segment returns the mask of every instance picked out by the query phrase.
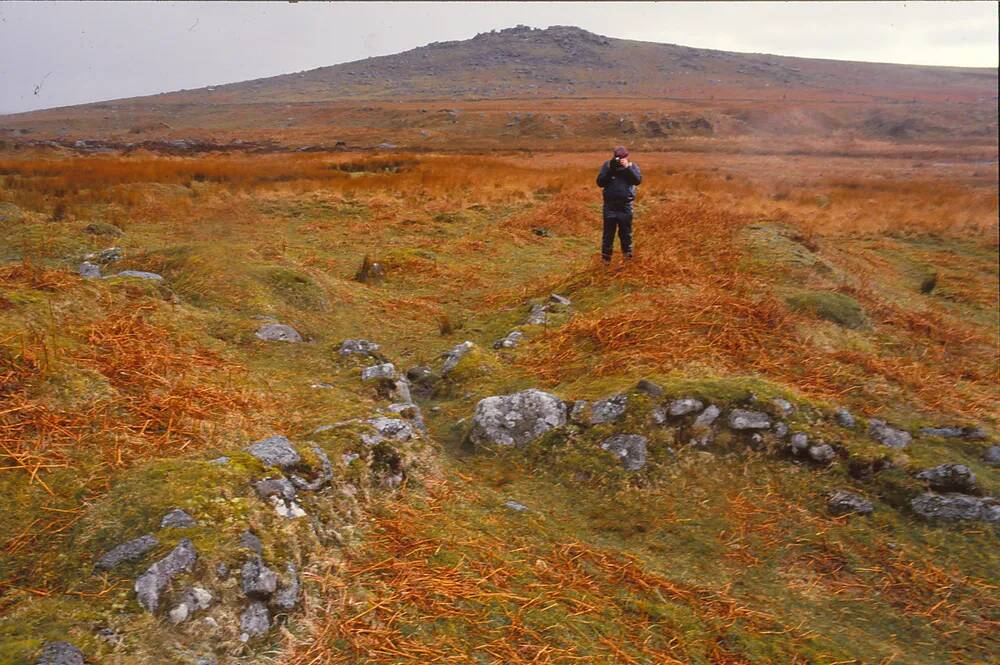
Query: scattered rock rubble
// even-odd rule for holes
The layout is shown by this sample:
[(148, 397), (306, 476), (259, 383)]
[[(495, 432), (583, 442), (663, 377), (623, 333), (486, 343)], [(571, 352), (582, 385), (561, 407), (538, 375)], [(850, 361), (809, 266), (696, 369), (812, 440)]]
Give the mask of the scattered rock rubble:
[[(655, 401), (648, 415), (653, 425), (673, 428), (679, 438), (696, 448), (710, 448), (722, 430), (728, 430), (727, 441), (742, 440), (751, 448), (780, 451), (809, 464), (826, 467), (847, 454), (840, 443), (813, 439), (805, 432), (792, 430), (784, 420), (797, 412), (795, 405), (781, 398), (771, 400), (767, 411), (759, 408), (763, 403), (752, 397), (740, 404), (728, 407), (712, 404), (693, 396), (665, 398), (661, 387), (645, 380), (635, 387), (635, 393), (648, 396)], [(629, 394), (618, 394), (592, 402), (579, 400), (568, 405), (556, 396), (536, 390), (526, 390), (514, 394), (486, 397), (477, 404), (468, 436), (470, 443), (479, 446), (525, 446), (550, 430), (568, 425), (572, 428), (605, 427), (624, 422), (629, 408)], [(967, 466), (960, 464), (943, 464), (915, 474), (933, 490), (912, 500), (913, 512), (931, 520), (1000, 520), (1000, 505), (995, 498), (974, 496), (977, 491), (975, 476)], [(621, 431), (605, 437), (598, 446), (617, 457), (625, 471), (638, 471), (648, 466), (649, 439), (631, 432)], [(897, 450), (910, 445), (913, 439), (911, 433), (878, 419), (870, 419), (866, 433), (878, 443)], [(871, 502), (853, 493), (841, 490), (829, 495), (828, 507), (831, 514), (869, 514), (875, 509)], [(825, 417), (841, 427), (854, 429), (858, 421), (841, 406)], [(983, 460), (991, 464), (1000, 464), (1000, 446), (990, 446), (983, 452)], [(981, 431), (964, 427), (962, 436), (978, 437)], [(872, 473), (892, 466), (887, 462), (872, 469)], [(805, 419), (813, 423), (813, 415)]]

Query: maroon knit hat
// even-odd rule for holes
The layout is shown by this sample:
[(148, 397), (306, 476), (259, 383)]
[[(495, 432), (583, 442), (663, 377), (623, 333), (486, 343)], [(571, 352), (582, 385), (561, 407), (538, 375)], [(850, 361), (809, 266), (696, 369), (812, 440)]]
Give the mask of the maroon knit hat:
[(627, 148), (623, 146), (619, 146), (614, 149), (614, 157), (619, 158), (624, 158), (628, 156), (629, 152)]

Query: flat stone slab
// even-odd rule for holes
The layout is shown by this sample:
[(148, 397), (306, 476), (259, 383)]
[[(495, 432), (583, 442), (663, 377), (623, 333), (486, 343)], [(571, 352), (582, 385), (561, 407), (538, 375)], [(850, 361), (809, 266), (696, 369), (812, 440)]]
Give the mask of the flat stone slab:
[(249, 446), (243, 449), (266, 465), (282, 468), (294, 467), (302, 462), (300, 455), (288, 438), (282, 435), (274, 435)]
[(35, 665), (85, 665), (85, 660), (84, 655), (80, 649), (68, 642), (64, 641), (56, 641), (46, 643), (43, 648), (41, 655)]
[(157, 538), (151, 534), (146, 534), (117, 546), (100, 557), (95, 565), (95, 569), (101, 571), (111, 570), (121, 564), (126, 562), (139, 560), (146, 554), (158, 546), (159, 542)]
[(142, 279), (154, 281), (163, 281), (164, 278), (159, 274), (150, 272), (133, 270), (126, 270), (115, 274), (106, 276), (105, 279), (109, 279), (117, 277)]
[(729, 428), (736, 430), (761, 430), (770, 428), (771, 424), (770, 416), (766, 413), (742, 409), (733, 409), (730, 413), (728, 418)]

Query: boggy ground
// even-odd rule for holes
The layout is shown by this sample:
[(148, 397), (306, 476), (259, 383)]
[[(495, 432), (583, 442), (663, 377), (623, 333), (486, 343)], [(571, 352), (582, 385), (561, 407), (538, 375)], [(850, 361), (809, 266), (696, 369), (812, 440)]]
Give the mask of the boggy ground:
[[(475, 403), (484, 396), (538, 386), (568, 399), (605, 397), (652, 378), (673, 394), (693, 394), (722, 403), (780, 395), (809, 410), (841, 405), (911, 430), (943, 423), (981, 427), (997, 439), (998, 287), (996, 163), (659, 153), (634, 155), (646, 176), (636, 208), (637, 258), (607, 270), (596, 259), (600, 194), (593, 182), (602, 154), (440, 155), (94, 156), (21, 152), (0, 158), (0, 291), (2, 493), (8, 499), (0, 521), (0, 662), (33, 662), (44, 640), (69, 639), (97, 662), (194, 662), (195, 648), (216, 645), (220, 662), (976, 663), (997, 652), (996, 531), (981, 524), (929, 525), (909, 513), (905, 499), (921, 488), (911, 472), (947, 461), (968, 464), (985, 494), (1000, 491), (998, 473), (980, 460), (987, 443), (920, 437), (891, 456), (860, 436), (843, 434), (841, 458), (828, 467), (794, 464), (765, 452), (679, 449), (642, 474), (624, 474), (594, 445), (553, 436), (526, 450), (471, 454), (460, 445)], [(131, 589), (135, 569), (93, 577), (91, 562), (111, 545), (139, 534), (174, 505), (202, 512), (207, 525), (192, 536), (201, 552), (213, 553), (249, 523), (266, 527), (242, 475), (261, 471), (245, 458), (221, 472), (204, 461), (277, 432), (303, 442), (318, 425), (369, 415), (382, 401), (334, 358), (342, 339), (375, 340), (398, 366), (439, 365), (438, 354), (467, 339), (481, 347), (423, 403), (435, 463), (419, 466), (398, 492), (372, 492), (334, 543), (276, 527), (264, 544), (268, 557), (296, 555), (303, 568), (303, 609), (283, 619), (284, 629), (240, 647), (142, 616)], [(75, 273), (85, 253), (120, 246), (124, 257), (101, 267), (106, 275), (130, 268), (160, 273), (164, 282), (80, 279)], [(822, 493), (848, 487), (875, 501), (871, 518), (830, 517)], [(572, 307), (543, 326), (525, 326), (527, 302), (555, 291), (572, 299)], [(254, 337), (262, 316), (293, 325), (307, 340), (300, 344), (266, 343)], [(366, 254), (385, 268), (384, 281), (360, 284), (353, 277)], [(847, 470), (887, 456), (896, 466), (871, 478), (852, 479)], [(515, 350), (495, 352), (492, 342), (520, 326), (527, 337)], [(503, 506), (510, 499), (529, 507), (522, 513)], [(160, 554), (182, 534), (166, 533)], [(100, 638), (109, 625), (120, 639)]]

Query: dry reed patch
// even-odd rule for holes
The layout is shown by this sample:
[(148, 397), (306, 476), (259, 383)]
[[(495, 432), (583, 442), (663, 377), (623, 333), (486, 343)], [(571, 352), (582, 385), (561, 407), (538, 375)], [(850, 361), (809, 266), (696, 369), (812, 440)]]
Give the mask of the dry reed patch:
[(824, 595), (843, 597), (859, 602), (870, 601), (886, 602), (904, 615), (920, 618), (944, 637), (961, 634), (971, 637), (974, 643), (988, 651), (989, 637), (1000, 623), (1000, 606), (997, 599), (997, 586), (986, 580), (970, 577), (954, 569), (948, 570), (926, 556), (914, 557), (902, 548), (889, 546), (882, 542), (869, 543), (836, 541), (820, 533), (818, 538), (810, 539), (781, 565), (785, 571), (805, 571), (805, 577), (789, 583), (789, 587), (809, 594), (819, 587)]
[[(453, 518), (444, 512), (446, 503), (471, 499), (456, 494), (450, 486), (440, 486), (427, 507), (417, 508), (401, 502), (387, 505), (365, 541), (365, 554), (339, 570), (332, 566), (308, 580), (318, 586), (321, 605), (311, 609), (309, 639), (293, 644), (289, 664), (469, 662), (477, 653), (502, 663), (689, 663), (687, 648), (703, 653), (714, 663), (746, 662), (720, 645), (722, 636), (735, 626), (756, 632), (776, 629), (774, 617), (750, 608), (723, 592), (678, 583), (645, 569), (638, 560), (579, 542), (552, 543), (529, 541), (519, 537), (486, 535), (480, 528), (442, 535), (441, 525)], [(671, 623), (669, 606), (676, 606), (718, 638), (708, 653), (704, 644), (689, 645)]]
[[(147, 319), (153, 308), (143, 306), (113, 313), (80, 331), (81, 348), (60, 359), (43, 339), (23, 337), (6, 359), (0, 380), (7, 389), (0, 400), (0, 442), (9, 468), (21, 468), (44, 486), (40, 470), (74, 464), (83, 457), (109, 469), (125, 467), (141, 460), (172, 455), (196, 448), (208, 442), (202, 424), (251, 409), (254, 401), (245, 391), (217, 386), (220, 376), (229, 383), (241, 368), (176, 338)], [(46, 404), (32, 394), (32, 387), (49, 372), (57, 371), (60, 363), (71, 363), (96, 371), (111, 386), (76, 408), (61, 409)]]
[(46, 291), (54, 291), (65, 288), (79, 281), (78, 277), (65, 271), (50, 269), (34, 265), (28, 262), (14, 264), (0, 267), (0, 284), (9, 287), (17, 286)]

